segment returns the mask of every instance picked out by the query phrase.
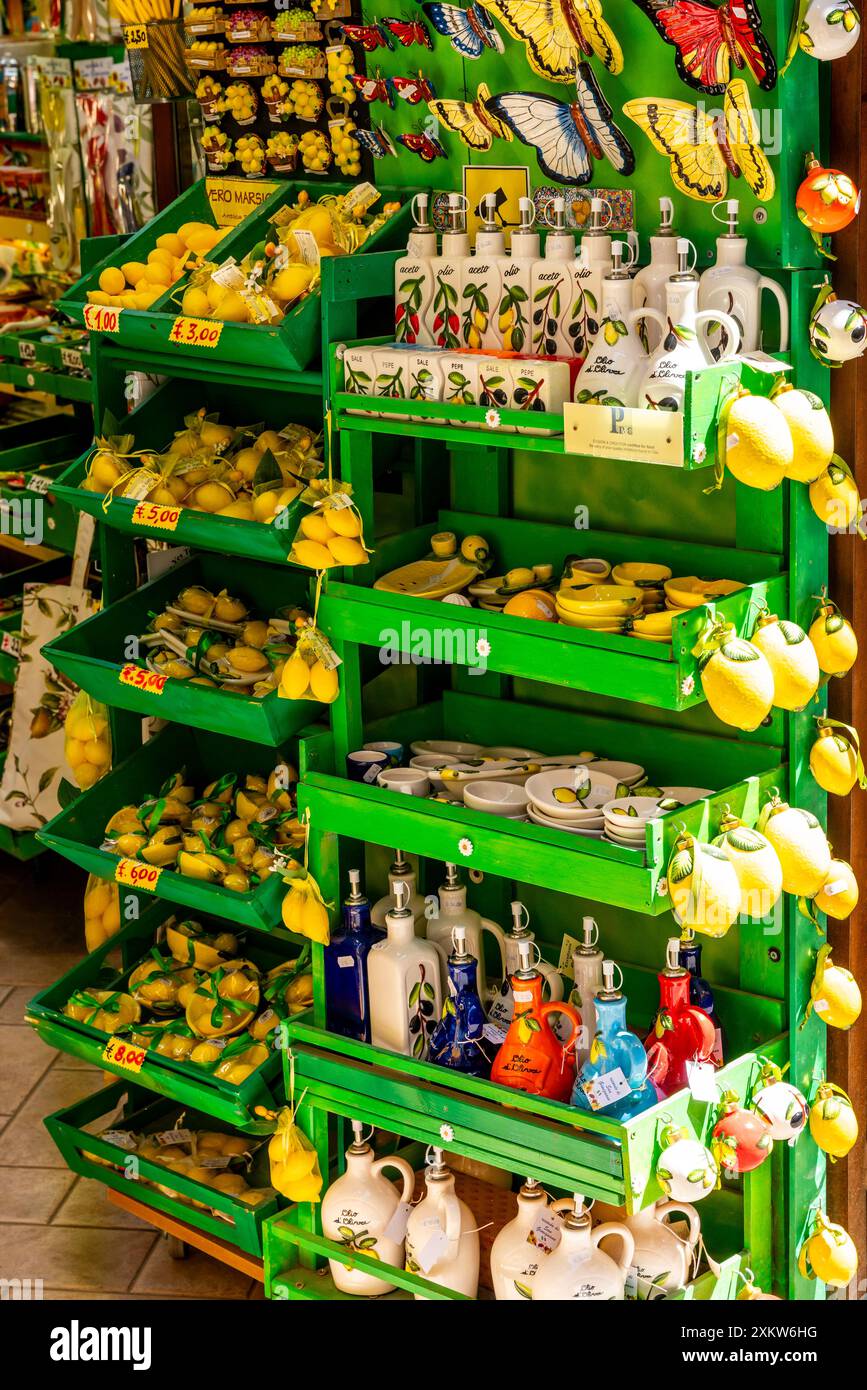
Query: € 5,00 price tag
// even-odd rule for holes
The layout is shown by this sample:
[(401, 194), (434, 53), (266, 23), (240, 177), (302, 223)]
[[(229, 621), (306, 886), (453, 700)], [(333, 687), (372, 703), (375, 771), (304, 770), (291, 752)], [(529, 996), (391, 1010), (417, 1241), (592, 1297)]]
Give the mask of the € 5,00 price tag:
[(122, 858), (117, 865), (115, 873), (115, 882), (142, 891), (155, 892), (161, 872), (160, 868), (129, 858)]
[(85, 325), (89, 330), (106, 334), (118, 334), (120, 330), (120, 320), (123, 312), (122, 308), (92, 304), (88, 304), (84, 310)]
[(177, 507), (166, 506), (148, 501), (139, 501), (133, 510), (132, 519), (133, 523), (154, 529), (169, 531), (174, 531), (177, 527), (181, 514), (181, 508)]
[(128, 663), (123, 666), (119, 674), (119, 683), (130, 686), (144, 693), (159, 695), (163, 694), (168, 677), (138, 666), (132, 663)]
[(215, 349), (219, 343), (223, 327), (222, 321), (214, 321), (180, 316), (175, 319), (169, 335), (169, 341), (174, 344), (189, 347)]
[(140, 1072), (146, 1056), (146, 1050), (133, 1044), (128, 1040), (113, 1035), (107, 1043), (103, 1051), (102, 1057), (104, 1061), (131, 1072), (136, 1073)]

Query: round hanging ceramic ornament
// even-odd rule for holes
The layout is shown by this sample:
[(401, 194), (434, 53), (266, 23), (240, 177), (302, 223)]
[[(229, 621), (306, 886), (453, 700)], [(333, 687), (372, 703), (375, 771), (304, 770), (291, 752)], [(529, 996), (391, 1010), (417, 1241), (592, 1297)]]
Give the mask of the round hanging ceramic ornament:
[(831, 61), (845, 56), (854, 48), (860, 36), (861, 28), (860, 16), (852, 0), (810, 0), (800, 26), (799, 43), (802, 50), (819, 61)]
[(860, 210), (861, 194), (852, 180), (847, 174), (839, 170), (822, 166), (811, 153), (807, 160), (807, 172), (796, 196), (796, 208), (800, 220), (810, 231), (820, 235), (834, 234), (849, 226)]
[(766, 1160), (773, 1148), (773, 1139), (764, 1120), (758, 1115), (742, 1107), (734, 1093), (726, 1092), (722, 1099), (722, 1112), (712, 1132), (712, 1148), (720, 1168), (728, 1177), (735, 1177), (755, 1170)]
[(809, 1113), (809, 1106), (803, 1094), (791, 1083), (783, 1081), (781, 1069), (772, 1063), (766, 1063), (762, 1069), (759, 1085), (753, 1093), (751, 1107), (765, 1123), (772, 1139), (793, 1145), (805, 1130)]
[(814, 355), (826, 366), (838, 367), (861, 356), (867, 349), (867, 312), (856, 302), (849, 300), (841, 300), (836, 297), (830, 284), (826, 284), (819, 295), (811, 317), (809, 330), (811, 347)]
[(694, 1203), (709, 1195), (717, 1184), (719, 1172), (713, 1153), (704, 1144), (690, 1137), (686, 1129), (670, 1126), (663, 1132), (662, 1141), (663, 1148), (656, 1163), (656, 1178), (662, 1190), (668, 1198), (680, 1202)]

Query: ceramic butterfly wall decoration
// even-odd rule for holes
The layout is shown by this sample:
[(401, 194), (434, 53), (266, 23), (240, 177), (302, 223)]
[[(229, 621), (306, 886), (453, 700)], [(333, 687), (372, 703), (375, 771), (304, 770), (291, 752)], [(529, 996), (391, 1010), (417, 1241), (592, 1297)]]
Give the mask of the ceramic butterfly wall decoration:
[(624, 64), (622, 51), (617, 39), (604, 17), (600, 0), (481, 0), (485, 8), (496, 17), (511, 36), (524, 42), (530, 67), (539, 75), (555, 82), (573, 82), (577, 62), (594, 54), (614, 76), (622, 72)]
[(432, 84), (420, 71), (415, 77), (394, 76), (390, 80), (393, 89), (396, 94), (410, 105), (416, 105), (423, 101), (430, 102), (435, 96), (435, 90)]
[(382, 101), (393, 107), (394, 103), (392, 88), (390, 82), (377, 71), (376, 75), (371, 77), (364, 74), (350, 73), (349, 79), (360, 97), (365, 103), (370, 104), (377, 101)]
[(440, 99), (429, 102), (429, 109), (444, 126), (458, 136), (471, 150), (484, 151), (491, 149), (494, 136), (512, 142), (513, 136), (510, 128), (496, 117), (486, 104), (491, 98), (491, 92), (485, 83), (479, 83), (475, 101)]
[(429, 32), (423, 21), (419, 19), (406, 20), (392, 17), (385, 17), (380, 22), (381, 28), (396, 39), (402, 47), (409, 47), (415, 44), (423, 46), (430, 50), (433, 46)]
[(762, 17), (754, 0), (688, 0), (633, 0), (652, 22), (662, 37), (677, 50), (675, 60), (678, 73), (687, 84), (708, 94), (723, 94), (729, 82), (733, 67), (741, 71), (748, 69), (759, 87), (769, 91), (775, 87), (777, 79), (776, 60), (762, 29)]
[(341, 33), (346, 40), (357, 44), (366, 52), (372, 52), (379, 48), (391, 49), (392, 45), (386, 32), (377, 24), (342, 23), (338, 26)]
[(354, 133), (354, 137), (366, 152), (376, 159), (397, 156), (397, 150), (391, 138), (382, 126), (367, 128), (357, 127)]
[(568, 103), (530, 92), (510, 93), (492, 97), (486, 104), (486, 110), (505, 123), (522, 142), (535, 148), (539, 165), (543, 172), (558, 183), (582, 185), (590, 182), (593, 176), (593, 159), (605, 157), (619, 173), (628, 177), (635, 169), (635, 156), (631, 144), (615, 122), (612, 111), (588, 63), (580, 62), (576, 74), (576, 101)]
[(423, 8), (437, 32), (450, 40), (454, 49), (464, 58), (478, 59), (487, 48), (500, 53), (504, 53), (504, 43), (482, 6), (474, 1), (465, 9), (446, 3), (425, 3)]
[(624, 112), (642, 128), (657, 150), (669, 158), (671, 178), (676, 187), (692, 199), (713, 203), (726, 197), (730, 172), (735, 177), (743, 176), (759, 201), (769, 202), (775, 191), (775, 176), (760, 143), (758, 125), (744, 79), (735, 78), (726, 89), (723, 119), (683, 101), (665, 98), (648, 98), (629, 101), (623, 107)]

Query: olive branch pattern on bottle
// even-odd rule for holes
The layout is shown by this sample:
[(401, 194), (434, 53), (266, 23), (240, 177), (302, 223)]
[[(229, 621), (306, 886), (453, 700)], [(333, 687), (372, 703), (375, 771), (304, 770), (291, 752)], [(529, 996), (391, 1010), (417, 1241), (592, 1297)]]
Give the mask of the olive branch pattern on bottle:
[(556, 355), (557, 348), (556, 337), (561, 304), (560, 291), (563, 281), (561, 276), (549, 286), (544, 286), (537, 290), (533, 298), (534, 307), (533, 316), (533, 347), (550, 355)]
[(366, 388), (370, 386), (373, 378), (366, 372), (360, 369), (355, 370), (349, 365), (345, 363), (345, 386), (348, 391), (357, 394), (367, 394)]
[(513, 394), (514, 406), (523, 411), (544, 412), (546, 408), (540, 394), (544, 384), (542, 379), (535, 380), (527, 375), (521, 375), (517, 380)]
[(582, 388), (575, 397), (575, 403), (599, 405), (613, 407), (623, 406), (624, 402), (609, 394), (605, 387), (595, 392)]
[(398, 290), (398, 298), (395, 308), (395, 341), (413, 344), (417, 343), (420, 322), (419, 313), (422, 304), (424, 276), (409, 278), (401, 283)]
[(470, 380), (461, 370), (455, 370), (447, 373), (446, 402), (462, 405), (474, 405), (473, 393), (470, 389)]
[(412, 1038), (412, 1056), (417, 1059), (423, 1059), (427, 1054), (430, 1036), (436, 1026), (435, 1011), (436, 994), (432, 985), (425, 980), (426, 970), (424, 963), (418, 965), (418, 978), (408, 992), (407, 1004), (410, 1015), (408, 1023), (409, 1032)]
[(377, 1243), (377, 1238), (369, 1234), (368, 1229), (356, 1232), (349, 1226), (338, 1226), (337, 1231), (339, 1242), (343, 1249), (352, 1253), (361, 1253), (372, 1259), (379, 1260), (380, 1256), (374, 1249)]
[(498, 327), (503, 337), (503, 348), (508, 351), (521, 351), (526, 340), (526, 318), (522, 306), (528, 299), (527, 292), (518, 284), (505, 287), (499, 307)]
[(496, 375), (485, 377), (480, 373), (480, 388), (479, 405), (486, 408), (496, 406), (505, 407), (508, 403), (508, 394), (502, 389), (506, 378), (501, 375)]
[(463, 298), (468, 301), (462, 317), (462, 333), (464, 342), (469, 348), (477, 349), (481, 347), (483, 335), (488, 330), (490, 307), (486, 292), (486, 282), (479, 285), (470, 284), (463, 289)]
[(431, 388), (434, 381), (433, 373), (427, 368), (422, 367), (415, 373), (411, 374), (410, 400), (434, 400), (434, 394)]
[(393, 374), (385, 373), (378, 374), (376, 378), (376, 395), (384, 398), (399, 399), (405, 399), (403, 376), (403, 367), (399, 367)]
[(433, 305), (435, 315), (433, 325), (436, 345), (454, 350), (460, 347), (460, 318), (457, 312), (458, 302), (458, 293), (452, 285), (439, 274), (436, 277), (436, 289)]

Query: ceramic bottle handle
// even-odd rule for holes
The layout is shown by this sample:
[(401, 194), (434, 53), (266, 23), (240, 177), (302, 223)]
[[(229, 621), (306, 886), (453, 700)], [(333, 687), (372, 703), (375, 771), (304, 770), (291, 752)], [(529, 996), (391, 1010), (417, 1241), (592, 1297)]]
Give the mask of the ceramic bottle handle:
[(607, 1237), (616, 1237), (620, 1240), (622, 1248), (620, 1261), (616, 1261), (621, 1271), (625, 1276), (633, 1262), (635, 1247), (634, 1237), (627, 1227), (616, 1221), (612, 1221), (600, 1224), (591, 1231), (591, 1240), (594, 1246), (599, 1247), (601, 1241)]
[(540, 1010), (541, 1019), (545, 1019), (551, 1014), (565, 1015), (573, 1025), (571, 1035), (562, 1046), (564, 1054), (573, 1052), (579, 1039), (582, 1022), (580, 1013), (569, 1003), (551, 1001), (542, 1003)]
[(440, 1197), (439, 1207), (440, 1223), (445, 1233), (448, 1246), (447, 1257), (448, 1261), (453, 1261), (458, 1257), (461, 1234), (461, 1214), (460, 1201), (453, 1190)]
[(550, 1003), (562, 1001), (564, 992), (562, 977), (556, 967), (545, 961), (541, 960), (537, 962), (536, 967), (543, 976), (548, 986), (550, 994)]
[(695, 319), (696, 328), (700, 326), (703, 322), (712, 323), (724, 328), (728, 336), (728, 344), (722, 355), (713, 365), (719, 365), (735, 358), (740, 350), (741, 342), (741, 334), (737, 324), (731, 316), (721, 311), (715, 310), (703, 310), (696, 314)]
[[(505, 935), (499, 925), (489, 919), (482, 917), (481, 922), (482, 930), (492, 935), (496, 941), (500, 955), (501, 978), (505, 978), (507, 973), (506, 958), (506, 942)], [(484, 969), (484, 960), (479, 962), (479, 985), (483, 985)]]
[(410, 1201), (414, 1190), (415, 1180), (415, 1174), (410, 1164), (404, 1159), (394, 1156), (388, 1156), (374, 1161), (371, 1167), (371, 1172), (375, 1176), (387, 1169), (396, 1170), (400, 1175), (402, 1184), (401, 1201), (405, 1203)]
[(688, 1006), (683, 1012), (683, 1016), (689, 1023), (696, 1041), (696, 1053), (701, 1060), (705, 1060), (712, 1054), (716, 1041), (716, 1030), (712, 1021), (703, 1011), (693, 1006)]
[(656, 1210), (658, 1218), (664, 1223), (665, 1217), (676, 1212), (686, 1216), (689, 1224), (689, 1247), (694, 1247), (699, 1239), (700, 1231), (700, 1217), (695, 1207), (688, 1203), (682, 1203), (675, 1200), (670, 1200), (657, 1203)]
[(780, 352), (787, 352), (789, 345), (790, 323), (790, 314), (788, 298), (780, 285), (776, 282), (763, 276), (759, 281), (759, 292), (767, 291), (775, 297), (779, 306), (780, 320)]
[(660, 328), (664, 341), (668, 328), (668, 324), (664, 315), (658, 310), (652, 307), (647, 306), (643, 308), (632, 310), (629, 314), (627, 320), (629, 328), (632, 329), (644, 319), (651, 319)]

